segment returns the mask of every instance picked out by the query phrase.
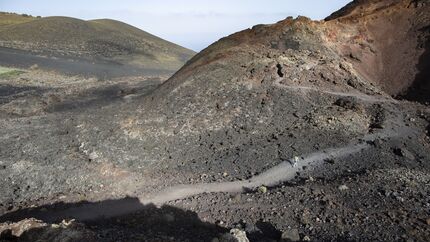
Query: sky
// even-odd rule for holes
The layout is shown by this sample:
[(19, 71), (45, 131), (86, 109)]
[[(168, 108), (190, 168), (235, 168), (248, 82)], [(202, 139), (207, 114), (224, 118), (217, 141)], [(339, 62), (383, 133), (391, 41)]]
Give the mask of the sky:
[(265, 24), (274, 23), (289, 16), (306, 16), (316, 20), (322, 19), (334, 11), (347, 4), (350, 0), (54, 0), (0, 0), (0, 11), (30, 14), (36, 16), (68, 16), (87, 20), (105, 18), (115, 19), (130, 24), (162, 38), (196, 51), (200, 51), (212, 43), (223, 37), (258, 24)]

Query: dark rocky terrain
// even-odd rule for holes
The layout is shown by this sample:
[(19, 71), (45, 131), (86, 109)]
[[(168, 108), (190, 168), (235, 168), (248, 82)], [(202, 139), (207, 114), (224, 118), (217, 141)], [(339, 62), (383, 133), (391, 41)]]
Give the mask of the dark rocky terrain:
[[(35, 64), (44, 69), (60, 71), (67, 74), (92, 74), (96, 76), (109, 77), (128, 76), (142, 74), (158, 71), (163, 74), (167, 72), (171, 74), (176, 71), (196, 53), (192, 51), (162, 39), (139, 29), (121, 22), (109, 19), (103, 19), (87, 21), (66, 17), (35, 17), (10, 13), (0, 13), (0, 57), (2, 65), (21, 67), (28, 67)], [(60, 66), (58, 62), (65, 62)], [(95, 69), (94, 74), (89, 71)], [(80, 64), (79, 68), (75, 66)]]
[(1, 80), (0, 129), (0, 223), (1, 239), (24, 241), (403, 241), (428, 241), (430, 234), (430, 127), (428, 59), (430, 6), (426, 0), (356, 0), (323, 21), (312, 21), (304, 17), (288, 18), (273, 25), (260, 25), (222, 39), (198, 54), (168, 80), (118, 78), (104, 82), (93, 79), (75, 79), (35, 70)]

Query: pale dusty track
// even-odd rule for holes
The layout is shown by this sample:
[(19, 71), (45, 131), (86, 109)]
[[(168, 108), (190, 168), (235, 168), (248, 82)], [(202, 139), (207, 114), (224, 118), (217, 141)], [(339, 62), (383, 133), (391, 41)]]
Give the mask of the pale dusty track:
[(373, 96), (365, 94), (358, 92), (339, 92), (323, 90), (313, 87), (305, 86), (283, 85), (279, 83), (279, 81), (275, 82), (278, 87), (280, 87), (284, 89), (288, 89), (297, 91), (310, 92), (314, 92), (326, 94), (335, 96), (346, 97), (354, 97), (360, 100), (365, 102), (376, 103), (398, 103), (398, 101), (390, 97), (382, 96), (383, 95), (377, 96)]
[[(126, 200), (118, 202), (114, 201), (101, 204), (86, 204), (58, 211), (53, 210), (39, 213), (38, 217), (52, 221), (56, 221), (66, 218), (73, 218), (82, 221), (94, 220), (102, 217), (106, 218), (124, 215), (140, 210), (145, 205), (151, 204), (162, 205), (171, 201), (182, 199), (205, 193), (238, 193), (255, 189), (261, 186), (273, 187), (295, 178), (296, 174), (306, 166), (307, 169), (317, 167), (323, 164), (326, 159), (339, 159), (358, 154), (373, 147), (369, 142), (379, 138), (401, 137), (406, 134), (413, 132), (410, 128), (406, 127), (402, 120), (397, 117), (393, 117), (387, 120), (386, 127), (379, 132), (368, 134), (359, 140), (351, 142), (349, 145), (343, 147), (331, 148), (318, 152), (302, 156), (294, 161), (293, 157), (288, 161), (284, 161), (272, 168), (267, 170), (262, 173), (247, 180), (229, 182), (209, 183), (182, 185), (176, 185), (161, 191), (154, 194), (143, 194), (138, 197), (139, 201)], [(383, 98), (373, 97), (348, 93), (341, 93), (341, 95), (334, 92), (326, 92), (331, 95), (348, 96), (355, 96), (370, 102), (396, 102)]]

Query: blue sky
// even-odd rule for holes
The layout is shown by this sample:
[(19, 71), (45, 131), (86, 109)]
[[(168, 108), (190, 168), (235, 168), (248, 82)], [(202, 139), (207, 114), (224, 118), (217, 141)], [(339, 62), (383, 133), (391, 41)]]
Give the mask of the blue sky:
[(273, 23), (290, 16), (304, 15), (314, 19), (321, 19), (327, 16), (332, 12), (347, 4), (350, 0), (180, 0), (58, 0), (0, 0), (0, 11), (23, 13), (45, 16), (69, 16), (87, 20), (101, 18), (110, 18), (126, 22), (165, 39), (194, 50), (199, 51), (220, 38), (243, 29), (249, 28), (256, 24)]

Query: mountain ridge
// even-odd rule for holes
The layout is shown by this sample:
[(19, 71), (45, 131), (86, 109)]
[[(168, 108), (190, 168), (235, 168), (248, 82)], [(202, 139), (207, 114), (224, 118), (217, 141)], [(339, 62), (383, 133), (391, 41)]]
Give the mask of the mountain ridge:
[[(195, 52), (173, 43), (169, 42), (135, 27), (116, 20), (104, 19), (91, 20), (87, 21), (74, 18), (57, 16), (40, 18), (18, 16), (18, 15), (2, 13), (0, 17), (0, 46), (28, 51), (41, 54), (50, 54), (64, 56), (105, 59), (119, 62), (119, 63), (152, 68), (175, 70), (182, 66), (185, 62), (195, 54)], [(12, 18), (18, 19), (15, 24), (12, 20), (8, 25), (7, 21)]]

